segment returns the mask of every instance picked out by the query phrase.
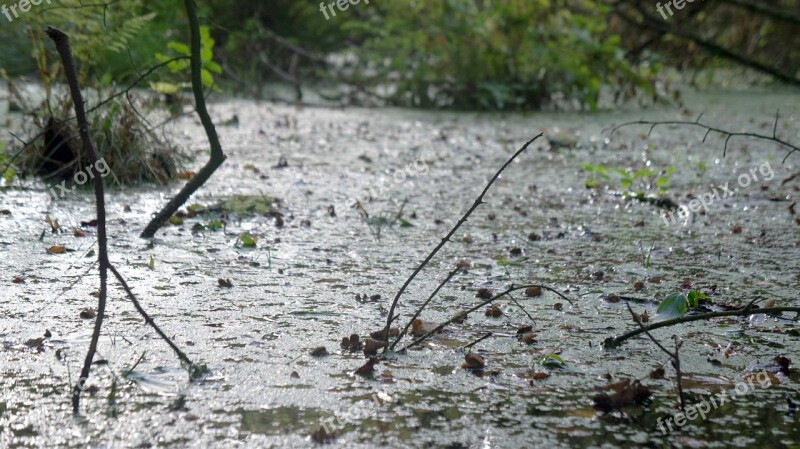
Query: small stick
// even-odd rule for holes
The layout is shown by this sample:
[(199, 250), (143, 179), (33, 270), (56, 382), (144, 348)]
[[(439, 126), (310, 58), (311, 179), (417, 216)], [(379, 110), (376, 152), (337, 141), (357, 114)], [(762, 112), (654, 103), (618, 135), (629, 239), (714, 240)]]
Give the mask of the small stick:
[(479, 343), (484, 340), (492, 336), (494, 334), (491, 332), (487, 332), (487, 333), (478, 339), (468, 344), (461, 347), (461, 349), (468, 349)]
[[(441, 249), (467, 220), (472, 213), (483, 203), (483, 199), (490, 188), (508, 166), (535, 141), (544, 134), (540, 133), (534, 137), (523, 145), (520, 149), (511, 156), (490, 180), (482, 192), (469, 209), (450, 231), (414, 271), (406, 280), (396, 295), (391, 304), (385, 329), (385, 335), (389, 335), (392, 319), (396, 307), (402, 294), (419, 273)], [(384, 352), (388, 351), (388, 347), (384, 347)]]

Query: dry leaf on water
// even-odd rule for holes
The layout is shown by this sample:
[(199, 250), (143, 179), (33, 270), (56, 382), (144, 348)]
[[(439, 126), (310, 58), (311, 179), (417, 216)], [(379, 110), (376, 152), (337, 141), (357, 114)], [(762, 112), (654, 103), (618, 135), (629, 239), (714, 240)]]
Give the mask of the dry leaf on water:
[(542, 295), (542, 288), (538, 286), (531, 286), (526, 289), (525, 292), (526, 297), (538, 297)]
[(479, 288), (476, 294), (476, 297), (482, 299), (489, 299), (493, 297), (494, 296), (493, 291), (487, 288)]
[(218, 280), (218, 284), (220, 287), (231, 288), (233, 287), (233, 285), (230, 279), (225, 279), (219, 278)]
[(665, 374), (665, 370), (663, 366), (659, 366), (653, 370), (649, 373), (649, 377), (652, 379), (664, 379)]
[(364, 352), (365, 356), (377, 355), (378, 350), (382, 349), (387, 345), (386, 341), (377, 340), (369, 338), (365, 340), (364, 348)]
[(435, 329), (438, 325), (434, 323), (430, 322), (426, 322), (420, 319), (416, 319), (412, 321), (412, 328), (411, 332), (412, 336), (419, 337), (427, 334)]
[(363, 347), (363, 343), (360, 341), (360, 337), (356, 334), (351, 334), (350, 338), (346, 337), (343, 337), (340, 345), (342, 349), (348, 350), (352, 352), (355, 352), (359, 350)]
[(313, 349), (310, 354), (314, 357), (320, 357), (329, 355), (328, 351), (327, 350), (324, 346), (320, 346)]
[(623, 380), (596, 388), (597, 390), (606, 391), (593, 397), (594, 408), (605, 413), (629, 405), (638, 404), (643, 402), (651, 396), (651, 391), (647, 386), (643, 385), (637, 380), (623, 379)]
[(366, 376), (371, 376), (374, 372), (374, 365), (378, 363), (379, 359), (376, 357), (371, 357), (364, 365), (358, 368), (355, 372), (355, 374)]
[(46, 250), (48, 254), (62, 254), (66, 252), (66, 248), (64, 246), (60, 245), (55, 245), (50, 247)]
[[(380, 329), (382, 330), (371, 332), (370, 335), (373, 339), (378, 340), (387, 341), (385, 329)], [(399, 327), (392, 327), (389, 332), (389, 336), (395, 336), (399, 335)]]
[(486, 316), (496, 318), (502, 316), (503, 314), (502, 310), (496, 305), (495, 304), (491, 304), (490, 306), (486, 308), (485, 313)]
[(482, 370), (485, 366), (485, 359), (481, 356), (473, 353), (465, 354), (465, 360), (463, 364), (462, 363), (462, 368), (472, 370)]
[(532, 332), (528, 332), (520, 336), (519, 340), (528, 345), (530, 345), (536, 342), (536, 334)]
[(332, 442), (335, 437), (334, 433), (330, 433), (326, 430), (324, 426), (320, 426), (316, 431), (311, 434), (312, 440), (320, 444), (324, 444)]

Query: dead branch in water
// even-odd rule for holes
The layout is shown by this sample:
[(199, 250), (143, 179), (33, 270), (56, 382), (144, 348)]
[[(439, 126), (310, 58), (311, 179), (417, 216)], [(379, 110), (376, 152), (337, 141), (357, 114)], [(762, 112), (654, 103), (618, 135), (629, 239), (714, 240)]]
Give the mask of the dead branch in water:
[[(80, 394), (89, 375), (94, 356), (96, 352), (105, 312), (107, 293), (107, 275), (110, 265), (108, 257), (105, 204), (104, 199), (104, 185), (102, 176), (93, 176), (96, 203), (98, 246), (98, 256), (100, 283), (97, 314), (90, 344), (79, 378), (73, 389), (72, 405), (74, 414), (79, 411)], [(78, 123), (80, 137), (84, 150), (92, 164), (96, 165), (99, 158), (89, 134), (89, 126), (85, 110), (84, 102), (80, 89), (77, 72), (71, 50), (68, 36), (56, 28), (48, 27), (46, 33), (54, 43), (61, 60), (68, 83)]]
[[(186, 364), (192, 379), (203, 372), (205, 368), (194, 365), (188, 358), (155, 324), (152, 319), (139, 304), (125, 281), (109, 261), (108, 252), (103, 177), (93, 176), (96, 204), (98, 244), (98, 260), (100, 283), (97, 314), (90, 344), (79, 378), (73, 389), (72, 404), (74, 413), (78, 413), (80, 404), (80, 395), (89, 376), (93, 359), (96, 353), (103, 322), (107, 300), (107, 285), (108, 271), (112, 272), (120, 282), (139, 312), (145, 318), (145, 322), (153, 327), (159, 335), (163, 339), (175, 350), (182, 362)], [(99, 158), (89, 133), (89, 126), (74, 59), (72, 55), (68, 36), (58, 28), (48, 27), (46, 33), (54, 42), (63, 65), (76, 115), (82, 145), (91, 163), (96, 166)]]
[(649, 331), (663, 327), (667, 327), (699, 320), (709, 320), (714, 318), (734, 316), (747, 316), (755, 314), (779, 314), (785, 312), (794, 312), (800, 314), (800, 307), (780, 307), (758, 308), (747, 306), (740, 309), (718, 312), (712, 312), (685, 316), (656, 322), (630, 331), (618, 337), (610, 337), (603, 341), (602, 345), (607, 349), (611, 349), (619, 347), (624, 341)]
[(213, 122), (207, 110), (203, 89), (201, 72), (202, 68), (200, 27), (194, 0), (184, 0), (191, 33), (191, 78), (192, 89), (195, 100), (195, 107), (210, 144), (210, 157), (208, 161), (186, 184), (153, 218), (141, 233), (142, 238), (152, 238), (158, 230), (189, 198), (196, 191), (208, 180), (217, 169), (225, 161), (226, 157), (223, 151)]
[[(400, 297), (409, 285), (421, 271), (449, 240), (455, 233), (467, 220), (472, 213), (483, 203), (483, 199), (490, 188), (508, 166), (535, 141), (544, 134), (540, 133), (527, 142), (516, 152), (512, 155), (490, 180), (484, 189), (469, 209), (450, 231), (406, 280), (392, 301), (388, 316), (384, 335), (388, 336), (390, 333), (391, 324), (394, 318), (394, 312)], [(389, 349), (388, 346), (384, 348), (384, 353)]]
[(710, 133), (715, 132), (727, 137), (726, 138), (723, 151), (723, 156), (725, 158), (729, 141), (733, 137), (748, 137), (763, 140), (770, 141), (786, 147), (792, 150), (788, 152), (781, 163), (785, 163), (789, 156), (796, 151), (800, 151), (800, 147), (785, 141), (777, 137), (777, 128), (779, 117), (779, 112), (776, 112), (772, 136), (757, 133), (745, 132), (734, 132), (700, 123), (703, 114), (700, 114), (695, 121), (653, 121), (641, 120), (623, 123), (615, 126), (610, 129), (610, 135), (623, 127), (635, 125), (650, 125), (650, 129), (648, 133), (648, 138), (656, 126), (663, 125), (681, 125), (696, 126), (707, 130), (701, 142), (705, 143), (706, 139)]

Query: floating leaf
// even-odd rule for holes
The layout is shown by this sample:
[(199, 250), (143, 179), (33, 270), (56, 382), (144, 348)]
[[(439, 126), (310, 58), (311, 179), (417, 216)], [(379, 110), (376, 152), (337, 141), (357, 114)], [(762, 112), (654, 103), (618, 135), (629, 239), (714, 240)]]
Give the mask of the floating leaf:
[(688, 303), (686, 294), (682, 293), (673, 293), (662, 300), (657, 309), (657, 314), (667, 319), (681, 317), (688, 311)]
[(552, 367), (559, 368), (564, 366), (565, 364), (564, 360), (558, 355), (554, 353), (547, 354), (540, 360), (540, 364), (547, 367)]
[(60, 245), (55, 245), (50, 247), (46, 250), (48, 254), (62, 254), (66, 252), (66, 248), (64, 246)]
[(253, 236), (248, 233), (243, 233), (238, 236), (237, 245), (246, 248), (255, 248), (257, 244), (257, 238)]

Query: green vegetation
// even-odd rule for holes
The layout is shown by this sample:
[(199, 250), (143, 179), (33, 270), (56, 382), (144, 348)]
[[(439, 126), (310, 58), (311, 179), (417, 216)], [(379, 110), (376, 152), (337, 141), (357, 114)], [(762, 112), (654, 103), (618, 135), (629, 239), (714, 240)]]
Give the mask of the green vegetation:
[(643, 167), (635, 171), (624, 168), (611, 168), (601, 164), (595, 165), (582, 162), (581, 167), (591, 175), (586, 179), (585, 184), (587, 188), (597, 188), (601, 187), (601, 181), (609, 182), (613, 180), (619, 183), (621, 190), (632, 193), (636, 195), (641, 195), (645, 192), (655, 189), (658, 195), (662, 195), (666, 193), (669, 184), (671, 180), (670, 176), (675, 170), (675, 166), (670, 166), (663, 170), (659, 171), (649, 167)]
[(679, 292), (673, 293), (669, 295), (660, 302), (657, 311), (657, 313), (666, 319), (677, 318), (686, 314), (689, 310), (696, 309), (702, 304), (711, 302), (710, 298), (705, 294), (697, 290), (691, 290), (687, 293)]

